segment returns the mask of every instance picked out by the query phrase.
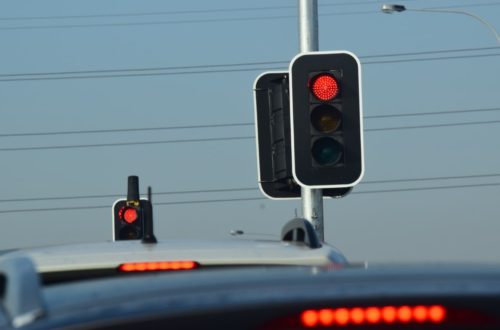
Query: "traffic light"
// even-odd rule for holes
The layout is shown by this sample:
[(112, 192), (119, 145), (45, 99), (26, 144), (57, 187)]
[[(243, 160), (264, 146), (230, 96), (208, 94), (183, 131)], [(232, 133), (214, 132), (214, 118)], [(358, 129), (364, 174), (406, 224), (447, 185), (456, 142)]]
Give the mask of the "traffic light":
[(331, 188), (352, 187), (360, 181), (364, 171), (363, 160), (362, 112), (360, 63), (357, 57), (349, 52), (342, 51), (338, 52), (325, 52), (303, 53), (296, 56), (290, 64), (290, 92), (292, 169), (293, 177), (300, 185), (317, 189), (324, 188)]
[(288, 72), (266, 72), (257, 77), (254, 83), (254, 96), (256, 131), (259, 185), (263, 193), (270, 198), (300, 198), (300, 186), (293, 183), (291, 168), (291, 155), (289, 97), (289, 91)]
[[(254, 95), (257, 153), (259, 187), (266, 196), (273, 199), (301, 198), (301, 188), (293, 178), (292, 169), (290, 116), (289, 72), (265, 72), (257, 77), (254, 83)], [(334, 197), (341, 197), (350, 192), (350, 188), (339, 188), (337, 189), (323, 189), (323, 196)]]
[(113, 206), (114, 214), (114, 240), (137, 240), (143, 238), (143, 211), (141, 205), (141, 201), (128, 201), (123, 199), (115, 202)]
[(116, 201), (113, 206), (113, 241), (120, 240), (136, 240), (143, 239), (145, 234), (145, 222), (148, 217), (152, 218), (152, 206), (150, 201), (145, 199), (140, 199), (139, 194), (139, 180), (137, 176), (128, 176), (128, 190), (127, 199), (121, 199)]

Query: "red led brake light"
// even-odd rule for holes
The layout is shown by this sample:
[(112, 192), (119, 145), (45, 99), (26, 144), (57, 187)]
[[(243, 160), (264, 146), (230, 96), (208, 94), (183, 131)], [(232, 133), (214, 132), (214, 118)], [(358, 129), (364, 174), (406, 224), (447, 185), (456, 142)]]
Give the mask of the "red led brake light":
[(418, 306), (393, 306), (373, 307), (331, 308), (316, 310), (307, 310), (301, 313), (301, 322), (303, 326), (308, 327), (329, 326), (336, 325), (340, 326), (351, 325), (378, 324), (393, 324), (397, 323), (401, 324), (416, 323), (442, 323), (446, 317), (446, 311), (445, 307), (438, 305), (426, 306), (420, 305)]
[(137, 262), (127, 263), (121, 264), (118, 268), (119, 271), (126, 272), (137, 272), (160, 271), (164, 271), (187, 270), (194, 269), (199, 267), (199, 264), (193, 261), (161, 261), (159, 262)]

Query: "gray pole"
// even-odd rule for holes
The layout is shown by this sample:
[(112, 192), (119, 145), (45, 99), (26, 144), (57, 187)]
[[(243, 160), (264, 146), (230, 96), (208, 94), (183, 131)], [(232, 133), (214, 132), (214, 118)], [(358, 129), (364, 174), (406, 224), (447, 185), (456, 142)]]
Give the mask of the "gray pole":
[[(300, 52), (311, 52), (319, 50), (318, 33), (318, 21), (317, 0), (298, 0), (299, 15), (299, 42)], [(322, 189), (313, 189), (302, 187), (301, 190), (303, 211), (303, 215), (306, 220), (310, 221), (315, 229), (320, 241), (324, 242), (323, 200)]]
[(317, 0), (298, 0), (299, 16), (299, 42), (300, 52), (310, 52), (319, 50), (318, 33), (318, 23)]

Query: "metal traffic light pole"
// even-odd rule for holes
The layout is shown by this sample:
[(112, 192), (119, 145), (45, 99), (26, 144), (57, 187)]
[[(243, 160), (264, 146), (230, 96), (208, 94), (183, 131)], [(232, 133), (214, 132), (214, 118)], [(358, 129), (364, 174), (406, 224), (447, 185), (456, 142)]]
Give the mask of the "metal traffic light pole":
[[(299, 45), (301, 53), (319, 51), (318, 33), (318, 19), (317, 0), (298, 0), (299, 32)], [(323, 193), (321, 189), (313, 189), (302, 186), (301, 191), (303, 211), (304, 218), (312, 223), (321, 242), (324, 242), (324, 228), (323, 205)]]

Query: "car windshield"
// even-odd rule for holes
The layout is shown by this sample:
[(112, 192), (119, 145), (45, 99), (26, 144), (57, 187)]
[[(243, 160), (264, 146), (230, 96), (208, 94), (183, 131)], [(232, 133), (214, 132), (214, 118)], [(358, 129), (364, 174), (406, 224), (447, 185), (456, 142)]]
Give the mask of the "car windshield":
[[(304, 216), (300, 198), (267, 198), (259, 188), (259, 166), (256, 139), (254, 82), (263, 72), (276, 72), (287, 77), (292, 59), (301, 52), (296, 3), (287, 1), (187, 1), (76, 1), (48, 0), (41, 2), (10, 1), (1, 3), (0, 119), (0, 250), (73, 243), (112, 241), (114, 201), (127, 198), (127, 177), (140, 177), (140, 198), (147, 198), (147, 187), (151, 187), (156, 238), (161, 239), (250, 239), (279, 240), (281, 228), (292, 218)], [(480, 17), (439, 13), (408, 12), (385, 15), (377, 2), (319, 1), (319, 51), (347, 50), (360, 60), (359, 84), (351, 84), (350, 71), (358, 63), (352, 58), (348, 69), (321, 68), (327, 59), (313, 60), (316, 72), (328, 69), (326, 86), (313, 87), (327, 102), (331, 97), (343, 98), (342, 105), (328, 120), (307, 124), (313, 134), (342, 130), (342, 137), (334, 136), (335, 145), (315, 137), (306, 141), (295, 135), (293, 141), (312, 148), (313, 158), (296, 157), (315, 170), (324, 166), (348, 166), (352, 152), (341, 149), (356, 128), (349, 125), (348, 96), (359, 92), (364, 165), (362, 178), (343, 198), (324, 198), (324, 240), (340, 249), (350, 262), (405, 263), (434, 262), (499, 263), (500, 242), (499, 233), (500, 155), (498, 145), (500, 128), (499, 57), (498, 46), (490, 27), (500, 27), (500, 3), (480, 4), (470, 2), (459, 8)], [(436, 6), (435, 1), (425, 0), (415, 4), (416, 9)], [(301, 191), (290, 171), (281, 185), (294, 184)], [(457, 2), (440, 2), (441, 9), (457, 9)], [(138, 215), (124, 209), (123, 217), (132, 223)], [(300, 81), (290, 78), (296, 97)], [(307, 113), (299, 118), (317, 118)], [(299, 153), (302, 147), (287, 149)]]

